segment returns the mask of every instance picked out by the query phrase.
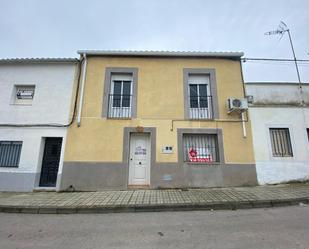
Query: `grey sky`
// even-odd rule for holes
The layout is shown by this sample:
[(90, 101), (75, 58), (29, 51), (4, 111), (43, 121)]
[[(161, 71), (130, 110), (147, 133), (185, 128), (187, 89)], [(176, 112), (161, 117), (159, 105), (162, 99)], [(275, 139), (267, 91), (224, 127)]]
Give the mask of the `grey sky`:
[[(301, 59), (309, 59), (309, 0), (303, 0), (253, 0), (185, 0), (113, 0), (109, 1), (99, 0), (0, 0), (0, 58), (13, 57), (77, 57), (76, 50), (80, 49), (163, 50), (222, 51), (244, 51), (246, 57), (259, 57), (292, 58), (287, 34), (279, 42), (279, 36), (265, 36), (263, 32), (276, 29), (281, 19), (287, 23), (291, 31), (297, 57)], [(246, 62), (244, 65), (245, 81), (297, 81), (295, 69), (292, 63), (258, 63)], [(305, 63), (299, 66), (302, 80), (309, 83), (309, 63)]]

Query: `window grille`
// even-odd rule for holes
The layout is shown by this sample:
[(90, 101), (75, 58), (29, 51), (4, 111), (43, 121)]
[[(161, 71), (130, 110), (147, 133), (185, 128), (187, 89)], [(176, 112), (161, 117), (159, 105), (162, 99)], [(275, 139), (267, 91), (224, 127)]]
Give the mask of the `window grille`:
[(217, 135), (215, 134), (184, 134), (183, 137), (183, 157), (185, 162), (204, 162), (208, 163), (215, 162), (219, 162), (219, 157), (218, 144)]
[(22, 142), (20, 141), (0, 141), (0, 167), (18, 167), (19, 163), (21, 150), (22, 146)]
[(289, 130), (288, 128), (270, 128), (270, 136), (271, 140), (272, 152), (274, 157), (293, 157), (293, 155), (290, 137)]
[(27, 105), (31, 105), (34, 97), (35, 91), (35, 85), (16, 85), (14, 88), (15, 93), (14, 104)]
[(131, 111), (132, 95), (126, 94), (109, 94), (109, 100), (108, 117), (111, 118), (130, 118), (131, 116)]

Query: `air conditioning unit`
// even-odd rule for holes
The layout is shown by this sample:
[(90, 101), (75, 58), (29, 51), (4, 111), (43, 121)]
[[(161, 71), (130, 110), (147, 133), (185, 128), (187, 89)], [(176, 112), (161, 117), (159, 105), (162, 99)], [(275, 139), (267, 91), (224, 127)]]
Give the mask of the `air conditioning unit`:
[(243, 98), (245, 99), (233, 98), (229, 98), (228, 101), (228, 113), (230, 113), (234, 111), (242, 112), (248, 109), (248, 103), (247, 99)]

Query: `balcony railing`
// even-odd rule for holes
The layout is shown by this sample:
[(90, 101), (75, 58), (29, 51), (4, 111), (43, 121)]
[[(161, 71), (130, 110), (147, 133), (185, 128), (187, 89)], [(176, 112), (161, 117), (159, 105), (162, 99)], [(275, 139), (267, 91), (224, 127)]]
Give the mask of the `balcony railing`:
[(131, 118), (132, 112), (132, 95), (120, 94), (109, 94), (108, 101), (108, 118)]
[(192, 119), (213, 119), (213, 103), (212, 96), (189, 96), (189, 118)]
[[(132, 95), (120, 94), (109, 94), (108, 99), (108, 118), (131, 118), (132, 112)], [(189, 96), (189, 119), (213, 119), (213, 105), (212, 96)]]

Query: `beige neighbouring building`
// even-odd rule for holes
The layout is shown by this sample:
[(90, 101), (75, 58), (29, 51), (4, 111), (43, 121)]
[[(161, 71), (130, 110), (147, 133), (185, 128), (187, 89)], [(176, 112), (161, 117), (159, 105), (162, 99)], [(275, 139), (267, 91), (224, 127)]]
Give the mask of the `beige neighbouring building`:
[(229, 98), (245, 99), (240, 59), (243, 54), (236, 52), (175, 52), (103, 51), (79, 51), (83, 62), (79, 90), (79, 97), (76, 121), (68, 130), (61, 181), (59, 190), (65, 190), (71, 187), (77, 190), (88, 190), (142, 188), (160, 188), (211, 187), (256, 185), (257, 181), (251, 131), (250, 117), (244, 111), (243, 120), (238, 112), (228, 113), (227, 102)]

